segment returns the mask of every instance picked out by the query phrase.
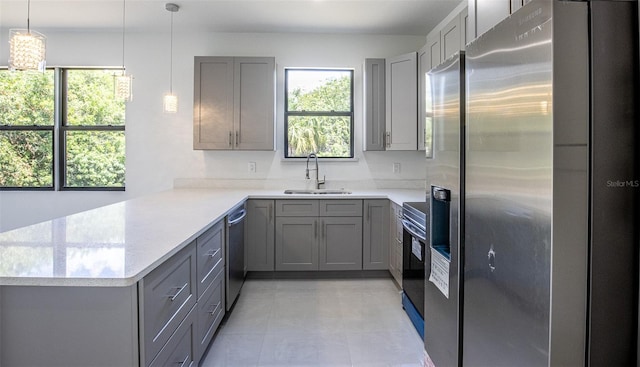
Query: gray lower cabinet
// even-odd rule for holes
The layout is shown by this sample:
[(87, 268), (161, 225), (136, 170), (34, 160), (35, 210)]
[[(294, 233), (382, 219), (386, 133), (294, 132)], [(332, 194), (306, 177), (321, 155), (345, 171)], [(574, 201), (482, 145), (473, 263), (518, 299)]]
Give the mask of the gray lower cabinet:
[(362, 269), (362, 217), (322, 217), (318, 219), (320, 222), (319, 251), (319, 262), (318, 266), (319, 270), (358, 270)]
[(195, 310), (192, 310), (181, 323), (160, 351), (158, 355), (150, 365), (150, 367), (159, 367), (180, 366), (189, 367), (198, 365), (197, 347), (196, 334)]
[(275, 261), (275, 269), (278, 271), (286, 270), (297, 271), (318, 270), (318, 225), (316, 217), (277, 217), (276, 222)]
[(141, 366), (167, 366), (171, 365), (196, 366), (211, 340), (224, 315), (224, 242), (226, 238), (224, 220), (215, 223), (194, 241), (155, 269), (139, 282), (140, 326), (140, 346)]
[(198, 301), (196, 308), (196, 313), (197, 337), (195, 340), (197, 361), (201, 358), (212, 339), (225, 314), (225, 285), (224, 281), (225, 267), (220, 267), (219, 271), (202, 296)]
[(164, 365), (163, 361), (155, 362), (160, 352), (174, 332), (186, 317), (196, 303), (196, 247), (194, 242), (189, 245), (155, 269), (140, 281), (140, 286), (141, 324), (140, 333), (142, 366), (152, 365)]
[(248, 200), (246, 205), (247, 211), (247, 215), (245, 229), (245, 245), (247, 257), (247, 271), (274, 271), (275, 241), (275, 217), (274, 208), (275, 204), (274, 200)]
[(275, 266), (275, 270), (303, 271), (326, 270), (362, 270), (362, 200), (276, 200)]
[(388, 245), (389, 233), (389, 200), (383, 199), (366, 199), (364, 203), (363, 232), (363, 261), (362, 268), (365, 270), (387, 270), (389, 266), (389, 249)]

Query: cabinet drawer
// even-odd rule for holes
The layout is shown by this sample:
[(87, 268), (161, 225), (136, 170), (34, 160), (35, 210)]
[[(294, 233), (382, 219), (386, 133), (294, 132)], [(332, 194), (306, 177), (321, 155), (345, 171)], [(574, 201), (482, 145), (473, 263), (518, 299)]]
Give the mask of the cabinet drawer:
[(222, 220), (215, 224), (203, 234), (197, 238), (196, 242), (197, 248), (197, 259), (196, 263), (197, 273), (197, 298), (200, 299), (206, 288), (210, 285), (212, 280), (223, 266), (223, 254), (225, 235), (225, 228), (224, 221)]
[(179, 326), (163, 347), (155, 359), (151, 362), (150, 367), (171, 366), (177, 366), (186, 367), (198, 365), (198, 359), (196, 356), (196, 326), (194, 322), (194, 317), (195, 311), (191, 311)]
[(318, 200), (276, 200), (276, 216), (293, 216), (297, 217), (304, 216), (319, 216), (319, 205)]
[(361, 217), (363, 212), (362, 211), (363, 205), (362, 200), (320, 200), (319, 203), (320, 216), (348, 216)]
[(214, 335), (225, 313), (225, 299), (224, 276), (224, 266), (217, 275), (209, 287), (205, 291), (203, 297), (197, 302), (197, 330), (198, 358), (200, 358), (206, 349)]
[(181, 322), (192, 308), (196, 301), (196, 248), (193, 242), (154, 270), (141, 281), (142, 291), (141, 299), (143, 327), (141, 328), (145, 365), (155, 357)]

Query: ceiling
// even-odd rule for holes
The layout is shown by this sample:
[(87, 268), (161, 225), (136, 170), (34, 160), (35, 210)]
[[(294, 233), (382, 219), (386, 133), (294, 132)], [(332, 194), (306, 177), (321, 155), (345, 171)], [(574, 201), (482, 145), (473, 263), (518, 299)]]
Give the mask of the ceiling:
[[(170, 21), (170, 12), (164, 9), (167, 1), (180, 5), (180, 10), (174, 14), (174, 28), (176, 32), (187, 30), (199, 30), (213, 32), (288, 33), (292, 32), (404, 35), (425, 35), (432, 29), (463, 0), (225, 0), (126, 0), (126, 31), (166, 31)], [(51, 30), (93, 30), (100, 31), (122, 29), (123, 0), (31, 0), (30, 24), (32, 29), (40, 31)], [(0, 0), (0, 28), (26, 28), (27, 0)]]

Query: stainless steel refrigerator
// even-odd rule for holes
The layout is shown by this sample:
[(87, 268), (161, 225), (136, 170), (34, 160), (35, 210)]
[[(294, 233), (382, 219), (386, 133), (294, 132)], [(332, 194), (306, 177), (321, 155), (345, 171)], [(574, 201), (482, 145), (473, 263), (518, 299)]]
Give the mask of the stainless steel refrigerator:
[[(638, 10), (636, 1), (578, 1), (534, 0), (466, 47), (467, 116), (466, 121), (464, 256), (460, 348), (457, 363), (447, 361), (436, 365), (495, 366), (606, 366), (636, 365), (638, 313), (638, 199), (640, 195), (638, 105)], [(452, 320), (449, 330), (458, 331)]]
[(465, 52), (460, 52), (429, 72), (426, 77), (427, 93), (428, 99), (424, 105), (431, 107), (426, 114), (427, 136), (426, 140), (427, 168), (427, 237), (424, 254), (425, 279), (424, 306), (424, 333), (425, 349), (436, 366), (453, 366), (458, 364), (460, 336), (461, 282), (460, 272), (463, 258), (464, 210), (464, 169), (465, 141), (464, 136), (465, 114)]

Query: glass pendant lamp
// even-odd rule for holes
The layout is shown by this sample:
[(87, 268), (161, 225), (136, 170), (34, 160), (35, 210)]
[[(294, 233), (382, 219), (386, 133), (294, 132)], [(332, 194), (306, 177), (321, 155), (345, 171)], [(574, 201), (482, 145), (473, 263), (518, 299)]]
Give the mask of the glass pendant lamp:
[(170, 42), (170, 88), (169, 93), (164, 95), (163, 102), (163, 111), (167, 113), (176, 113), (178, 110), (178, 100), (177, 96), (172, 92), (173, 73), (173, 13), (178, 12), (179, 8), (178, 4), (167, 3), (165, 7), (171, 14)]
[(46, 66), (45, 54), (46, 48), (46, 37), (40, 33), (30, 29), (30, 0), (28, 0), (27, 8), (27, 29), (10, 29), (8, 69), (13, 70), (31, 70), (44, 71)]
[(122, 30), (122, 71), (120, 75), (114, 75), (114, 90), (115, 98), (121, 100), (128, 102), (132, 100), (133, 96), (132, 91), (132, 75), (126, 74), (125, 63), (124, 64), (125, 56), (125, 36), (126, 4), (126, 0), (123, 0)]

